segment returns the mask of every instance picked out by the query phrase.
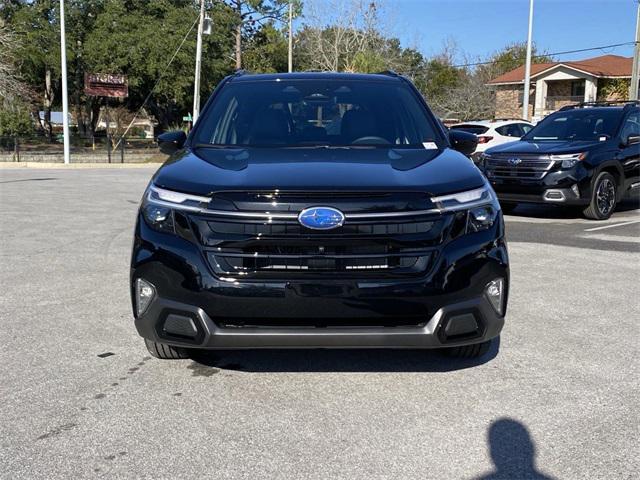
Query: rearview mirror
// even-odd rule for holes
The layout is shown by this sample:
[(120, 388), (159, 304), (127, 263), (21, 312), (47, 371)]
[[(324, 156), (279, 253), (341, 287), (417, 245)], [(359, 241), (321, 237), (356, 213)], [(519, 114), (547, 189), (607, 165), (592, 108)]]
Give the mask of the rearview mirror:
[(628, 136), (626, 140), (626, 145), (628, 146), (638, 144), (640, 144), (640, 135), (634, 134), (632, 134)]
[(478, 143), (478, 139), (476, 135), (471, 133), (460, 130), (449, 130), (449, 137), (450, 143), (452, 148), (468, 156), (472, 154), (476, 149)]
[(171, 154), (175, 152), (183, 147), (187, 138), (185, 132), (181, 130), (171, 131), (158, 135), (157, 139), (159, 146), (159, 150), (163, 153), (167, 154)]

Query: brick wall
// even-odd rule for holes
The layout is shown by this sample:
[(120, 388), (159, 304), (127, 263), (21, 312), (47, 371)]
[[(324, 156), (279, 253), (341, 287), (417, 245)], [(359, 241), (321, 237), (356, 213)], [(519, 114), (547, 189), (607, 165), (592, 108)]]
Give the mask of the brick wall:
[[(522, 118), (522, 113), (521, 94), (522, 88), (518, 85), (502, 85), (496, 87), (496, 95), (495, 118)], [(531, 118), (534, 114), (535, 88), (531, 88), (529, 102), (529, 118)]]
[[(552, 101), (549, 107), (554, 110), (558, 110), (564, 106), (574, 104), (578, 102), (582, 102), (585, 98), (583, 96), (579, 98), (571, 98), (572, 90), (572, 80), (563, 80), (561, 81), (551, 81), (547, 82), (547, 99), (553, 100)], [(554, 98), (552, 97), (566, 97), (564, 98)]]

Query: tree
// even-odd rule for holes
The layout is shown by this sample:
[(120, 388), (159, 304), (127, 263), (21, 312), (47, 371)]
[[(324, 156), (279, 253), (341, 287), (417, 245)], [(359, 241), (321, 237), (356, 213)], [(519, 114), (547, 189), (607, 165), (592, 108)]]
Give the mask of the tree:
[[(20, 40), (19, 44), (16, 49), (15, 56), (20, 59), (18, 67), (22, 77), (41, 96), (44, 115), (41, 125), (48, 137), (52, 139), (52, 128), (50, 120), (51, 111), (59, 91), (60, 77), (60, 58), (58, 17), (55, 0), (12, 1), (7, 9), (2, 11), (3, 18), (11, 27)], [(32, 112), (36, 118), (40, 119), (36, 105)]]
[(288, 48), (287, 41), (282, 31), (278, 30), (271, 24), (266, 24), (255, 34), (249, 40), (245, 45), (243, 60), (246, 69), (253, 72), (260, 73), (272, 73), (286, 71), (288, 67)]
[(341, 0), (327, 0), (311, 3), (305, 18), (305, 24), (297, 36), (296, 53), (296, 62), (304, 69), (327, 71), (340, 71), (370, 73), (391, 70), (405, 74), (413, 79), (419, 77), (419, 72), (423, 65), (424, 59), (418, 51), (401, 47), (400, 41), (386, 32), (391, 30), (385, 19), (389, 18), (386, 7), (381, 1)]
[(378, 31), (378, 8), (374, 1), (368, 4), (356, 0), (347, 2), (339, 0), (327, 0), (320, 3), (312, 3), (305, 17), (307, 21), (298, 35), (298, 41), (296, 52), (300, 62), (312, 70), (331, 71), (369, 71), (373, 65), (377, 66), (381, 63), (377, 47), (383, 37)]
[(17, 71), (17, 52), (19, 48), (18, 40), (15, 34), (7, 27), (2, 19), (0, 19), (0, 98), (5, 100), (27, 96), (31, 93), (26, 85), (22, 80)]
[(27, 100), (31, 97), (32, 93), (17, 72), (17, 60), (16, 53), (19, 48), (19, 43), (15, 34), (5, 25), (4, 20), (0, 19), (0, 137), (7, 136), (25, 135), (31, 133), (33, 129), (28, 106), (23, 99)]
[[(107, 2), (104, 9), (97, 18), (93, 30), (87, 35), (85, 63), (92, 72), (123, 73), (128, 76), (129, 92), (125, 105), (134, 110), (140, 107), (153, 89), (153, 94), (148, 101), (149, 109), (163, 127), (176, 122), (189, 110), (193, 96), (193, 68), (195, 56), (196, 31), (195, 27), (199, 13), (196, 4), (190, 0), (130, 0), (126, 2), (117, 1)], [(230, 33), (233, 20), (229, 14), (228, 9), (217, 2), (208, 5), (215, 27), (211, 35), (205, 36), (203, 42), (202, 89), (210, 91), (219, 80), (232, 70), (228, 55), (233, 50)], [(167, 64), (173, 58), (171, 65), (168, 69)]]
[[(494, 53), (486, 63), (467, 58), (464, 63), (469, 66), (456, 68), (453, 62), (455, 47), (446, 46), (443, 52), (429, 62), (430, 66), (434, 66), (433, 61), (442, 63), (439, 67), (435, 69), (436, 76), (431, 75), (429, 85), (431, 89), (429, 98), (436, 112), (441, 116), (458, 118), (462, 121), (483, 118), (491, 118), (495, 111), (495, 92), (492, 86), (488, 85), (489, 81), (511, 70), (523, 65), (526, 59), (526, 43), (521, 43), (507, 45), (504, 49)], [(545, 54), (538, 54), (535, 45), (532, 49), (532, 63), (539, 63), (552, 62), (552, 58)], [(474, 67), (473, 63), (482, 63)]]
[[(488, 64), (479, 66), (478, 68), (485, 75), (492, 75), (496, 77), (523, 65), (526, 60), (526, 55), (527, 45), (524, 41), (520, 43), (513, 43), (508, 45), (501, 50), (494, 53), (490, 58)], [(532, 63), (548, 63), (553, 61), (553, 58), (544, 53), (538, 53), (535, 43), (532, 47)]]
[(243, 42), (254, 35), (259, 28), (269, 24), (273, 25), (276, 22), (284, 22), (288, 17), (288, 12), (289, 4), (293, 1), (296, 13), (300, 11), (301, 5), (300, 0), (219, 0), (233, 12), (235, 19), (234, 35), (235, 45), (234, 49), (236, 70), (243, 67), (242, 57), (243, 51)]

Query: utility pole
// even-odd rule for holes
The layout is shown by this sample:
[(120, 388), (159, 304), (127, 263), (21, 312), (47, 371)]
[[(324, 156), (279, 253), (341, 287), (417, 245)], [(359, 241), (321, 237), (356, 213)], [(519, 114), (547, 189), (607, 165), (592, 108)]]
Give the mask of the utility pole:
[(631, 82), (629, 96), (630, 100), (639, 100), (640, 63), (640, 1), (638, 1), (638, 5), (636, 29), (634, 52)]
[(288, 32), (288, 71), (290, 74), (293, 70), (293, 53), (292, 49), (293, 45), (292, 28), (293, 10), (293, 6), (291, 0), (289, 3), (289, 9)]
[(70, 164), (70, 143), (69, 130), (68, 107), (67, 69), (66, 54), (66, 43), (64, 5), (64, 0), (60, 0), (60, 25), (61, 33), (60, 37), (61, 41), (61, 61), (62, 83), (63, 124), (64, 148), (64, 164)]
[(199, 115), (200, 101), (200, 76), (201, 66), (202, 44), (202, 40), (204, 20), (204, 0), (200, 0), (200, 15), (198, 28), (196, 52), (195, 78), (194, 85), (194, 93), (192, 121), (194, 126)]
[(531, 65), (532, 41), (533, 12), (534, 4), (534, 0), (530, 0), (528, 34), (525, 69), (523, 104), (523, 113), (522, 115), (523, 119), (528, 120), (529, 116), (529, 107), (530, 87)]

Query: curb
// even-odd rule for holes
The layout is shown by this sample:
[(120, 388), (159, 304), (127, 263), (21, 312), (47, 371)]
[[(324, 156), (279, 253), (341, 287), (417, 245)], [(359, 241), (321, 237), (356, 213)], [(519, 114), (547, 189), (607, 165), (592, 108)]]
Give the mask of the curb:
[(39, 169), (112, 169), (145, 168), (157, 168), (163, 164), (161, 163), (128, 163), (121, 164), (111, 163), (71, 163), (67, 165), (63, 163), (29, 162), (0, 162), (0, 170), (19, 169), (24, 168)]

